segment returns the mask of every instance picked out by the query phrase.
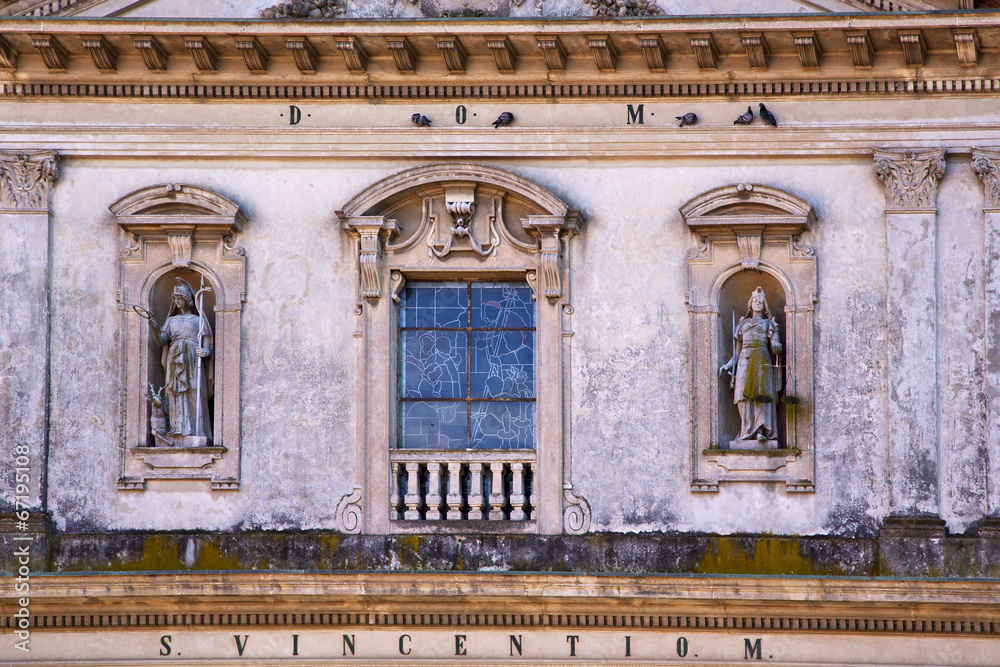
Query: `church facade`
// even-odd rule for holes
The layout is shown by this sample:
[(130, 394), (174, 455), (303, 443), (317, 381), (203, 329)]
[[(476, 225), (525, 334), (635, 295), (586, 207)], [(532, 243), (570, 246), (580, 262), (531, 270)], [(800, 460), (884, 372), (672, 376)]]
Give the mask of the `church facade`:
[(278, 663), (693, 664), (995, 665), (1000, 655), (1000, 126), (1000, 17), (989, 3), (845, 0), (772, 3), (518, 0), (311, 0), (304, 2), (17, 0), (0, 4), (0, 523), (3, 536), (0, 664)]

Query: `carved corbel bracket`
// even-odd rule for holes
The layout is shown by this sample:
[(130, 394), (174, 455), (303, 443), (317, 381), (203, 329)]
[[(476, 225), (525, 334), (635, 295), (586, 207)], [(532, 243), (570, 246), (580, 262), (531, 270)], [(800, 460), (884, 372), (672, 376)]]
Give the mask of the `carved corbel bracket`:
[(0, 152), (0, 209), (27, 212), (33, 211), (44, 212), (48, 210), (48, 200), (51, 185), (58, 176), (57, 155), (54, 151), (31, 151), (27, 152)]
[(985, 151), (978, 149), (974, 149), (972, 155), (972, 163), (973, 169), (984, 185), (985, 200), (983, 208), (987, 210), (1000, 210), (1000, 168), (998, 164), (1000, 160), (1000, 151)]
[(945, 172), (945, 148), (926, 150), (874, 150), (873, 169), (878, 178), (884, 182), (886, 190), (886, 211), (903, 212), (909, 211), (924, 212), (936, 210), (936, 198), (938, 182)]
[(577, 233), (579, 226), (579, 218), (571, 213), (565, 216), (530, 215), (522, 221), (523, 228), (539, 239), (539, 248), (540, 252), (539, 265), (542, 292), (547, 298), (557, 299), (563, 296), (562, 279), (562, 260), (564, 241)]
[(589, 531), (591, 523), (591, 509), (588, 501), (584, 497), (574, 494), (571, 483), (564, 483), (564, 497), (565, 505), (563, 519), (564, 530), (567, 534), (576, 535), (582, 535)]
[(384, 242), (396, 229), (396, 224), (394, 220), (388, 220), (383, 216), (356, 216), (345, 219), (342, 224), (343, 228), (359, 240), (358, 252), (359, 284), (362, 297), (368, 299), (378, 299), (382, 296), (381, 275), (381, 259), (384, 249)]

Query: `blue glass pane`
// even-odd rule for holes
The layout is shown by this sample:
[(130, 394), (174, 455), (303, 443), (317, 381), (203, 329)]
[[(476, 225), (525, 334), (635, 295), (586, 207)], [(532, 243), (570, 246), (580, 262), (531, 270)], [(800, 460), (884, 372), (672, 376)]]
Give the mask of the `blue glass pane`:
[(534, 331), (472, 331), (473, 348), (471, 354), (471, 398), (531, 398), (535, 397), (534, 338)]
[(531, 297), (531, 291), (527, 284), (472, 283), (472, 326), (476, 328), (535, 328), (535, 304)]
[(468, 297), (466, 284), (416, 283), (405, 287), (402, 294), (400, 313), (401, 326), (406, 327), (435, 328), (462, 328), (468, 325), (467, 307)]
[(401, 376), (399, 380), (400, 395), (404, 398), (465, 398), (468, 380), (467, 371), (467, 353), (468, 338), (465, 331), (414, 331), (408, 330), (400, 332), (401, 350)]
[(474, 449), (535, 449), (535, 402), (526, 402), (510, 401), (508, 402), (472, 402), (471, 425), (472, 430), (470, 447)]
[(467, 440), (467, 414), (468, 404), (464, 402), (440, 402), (402, 401), (401, 406), (401, 422), (400, 447), (408, 449), (465, 449)]

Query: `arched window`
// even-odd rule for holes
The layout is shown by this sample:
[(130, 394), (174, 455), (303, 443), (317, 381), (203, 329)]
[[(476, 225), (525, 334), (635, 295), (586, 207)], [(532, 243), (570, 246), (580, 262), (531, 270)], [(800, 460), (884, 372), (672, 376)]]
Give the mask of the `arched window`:
[(573, 493), (568, 472), (570, 437), (568, 428), (570, 317), (570, 241), (582, 228), (583, 218), (546, 190), (509, 172), (472, 163), (420, 167), (386, 178), (358, 195), (338, 213), (343, 228), (357, 243), (359, 369), (356, 489), (341, 500), (337, 515), (339, 528), (346, 532), (389, 533), (440, 531), (579, 533), (589, 529), (588, 502)]

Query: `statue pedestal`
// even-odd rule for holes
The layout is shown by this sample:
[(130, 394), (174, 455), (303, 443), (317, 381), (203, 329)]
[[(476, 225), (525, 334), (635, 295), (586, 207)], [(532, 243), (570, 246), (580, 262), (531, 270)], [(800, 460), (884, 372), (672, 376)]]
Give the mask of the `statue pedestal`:
[(757, 439), (750, 439), (742, 440), (736, 439), (729, 442), (729, 449), (734, 450), (770, 450), (779, 448), (779, 442), (775, 439), (761, 441)]
[(131, 449), (133, 456), (153, 469), (175, 468), (190, 469), (203, 469), (221, 458), (226, 448), (201, 446), (202, 447), (136, 447)]
[(153, 446), (168, 447), (184, 447), (188, 448), (197, 447), (206, 447), (210, 445), (206, 436), (197, 436), (189, 435), (185, 436), (166, 434), (167, 433), (153, 432), (154, 438), (157, 444)]

